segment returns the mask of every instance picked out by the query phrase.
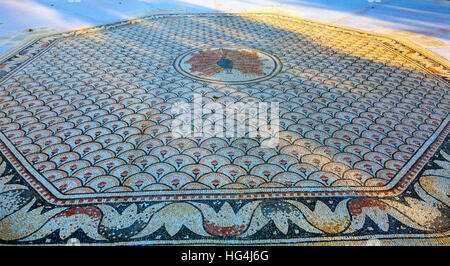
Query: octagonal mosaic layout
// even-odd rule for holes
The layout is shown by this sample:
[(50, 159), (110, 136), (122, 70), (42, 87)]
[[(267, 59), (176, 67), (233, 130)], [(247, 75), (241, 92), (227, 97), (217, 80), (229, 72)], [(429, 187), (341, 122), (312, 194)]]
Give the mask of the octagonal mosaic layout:
[[(161, 15), (57, 34), (37, 39), (4, 59), (0, 67), (0, 150), (15, 172), (48, 203), (63, 206), (112, 202), (177, 201), (196, 200), (313, 199), (332, 197), (395, 197), (406, 191), (447, 136), (449, 129), (450, 98), (448, 69), (440, 61), (389, 38), (313, 22), (268, 14), (240, 15)], [(264, 137), (214, 137), (205, 132), (200, 137), (173, 137), (170, 126), (175, 117), (169, 110), (174, 105), (193, 102), (195, 93), (203, 97), (203, 105), (213, 102), (224, 104), (228, 102), (278, 102), (280, 109), (280, 143), (274, 148), (261, 147)], [(235, 118), (237, 123), (248, 124), (248, 120)]]
[[(293, 20), (282, 26), (266, 17), (262, 23), (276, 23), (268, 32), (248, 18), (231, 18), (218, 16), (194, 18), (163, 17), (105, 31), (89, 32), (55, 40), (31, 60), (6, 76), (0, 85), (2, 93), (0, 126), (4, 153), (15, 159), (18, 169), (36, 188), (50, 199), (64, 203), (67, 199), (113, 198), (146, 196), (152, 199), (161, 196), (173, 198), (182, 195), (202, 198), (202, 194), (229, 197), (252, 193), (265, 197), (284, 195), (311, 196), (335, 194), (394, 193), (393, 189), (412, 181), (411, 166), (420, 167), (417, 163), (445, 129), (449, 110), (448, 87), (444, 81), (377, 40), (348, 34), (335, 35), (333, 31), (315, 36), (314, 28), (300, 27)], [(228, 102), (280, 102), (281, 143), (275, 148), (261, 148), (260, 143), (265, 139), (211, 137), (206, 133), (196, 139), (173, 138), (170, 126), (174, 118), (169, 109), (175, 103), (192, 102), (194, 93), (202, 94), (207, 101)], [(228, 28), (236, 24), (244, 24), (250, 31), (222, 34), (216, 27)], [(216, 48), (229, 43), (249, 48)], [(275, 57), (261, 50), (276, 54), (285, 67), (278, 75), (281, 65)], [(192, 44), (212, 47), (191, 51)], [(180, 23), (193, 30), (187, 33)], [(237, 84), (261, 79), (258, 83)]]

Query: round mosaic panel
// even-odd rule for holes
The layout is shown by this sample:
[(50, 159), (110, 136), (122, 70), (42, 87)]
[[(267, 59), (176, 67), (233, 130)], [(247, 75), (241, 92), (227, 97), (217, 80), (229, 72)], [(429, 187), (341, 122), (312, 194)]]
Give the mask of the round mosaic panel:
[(193, 50), (179, 56), (174, 63), (175, 68), (182, 74), (188, 77), (207, 82), (234, 84), (241, 84), (261, 81), (271, 78), (280, 72), (281, 68), (281, 63), (276, 57), (267, 53), (253, 49), (242, 47), (235, 48), (225, 47), (217, 47), (213, 48), (205, 48)]

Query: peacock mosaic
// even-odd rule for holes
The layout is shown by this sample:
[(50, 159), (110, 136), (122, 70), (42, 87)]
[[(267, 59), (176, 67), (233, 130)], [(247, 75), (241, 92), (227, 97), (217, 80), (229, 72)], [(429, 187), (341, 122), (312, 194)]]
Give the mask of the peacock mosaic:
[(262, 52), (243, 47), (236, 47), (232, 48), (224, 47), (211, 47), (213, 48), (196, 49), (178, 57), (175, 63), (176, 69), (182, 74), (201, 81), (228, 84), (242, 84), (256, 82), (268, 79), (278, 74), (281, 69), (281, 64), (275, 56), (262, 53)]
[[(448, 243), (450, 204), (449, 199), (450, 155), (448, 135), (450, 128), (450, 74), (447, 61), (406, 43), (383, 36), (311, 21), (272, 14), (190, 14), (156, 15), (40, 37), (0, 59), (0, 244), (63, 244), (74, 237), (87, 244), (322, 244), (341, 243), (350, 244), (375, 238), (388, 244)], [(171, 132), (176, 115), (171, 112), (171, 107), (195, 103), (197, 96), (201, 96), (200, 106), (211, 104), (222, 106), (231, 103), (276, 103), (280, 112), (276, 119), (278, 143), (272, 147), (262, 145), (268, 136), (258, 133), (265, 131), (246, 116), (234, 116), (234, 122), (250, 130), (243, 136), (214, 135), (206, 129), (193, 136), (182, 136)], [(211, 124), (223, 120), (223, 113), (203, 112), (197, 117)]]

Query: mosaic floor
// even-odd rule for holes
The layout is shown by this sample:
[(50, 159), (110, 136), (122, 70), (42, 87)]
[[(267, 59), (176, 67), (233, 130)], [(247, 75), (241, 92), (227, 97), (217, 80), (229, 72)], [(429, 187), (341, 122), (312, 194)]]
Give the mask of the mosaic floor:
[[(448, 138), (450, 114), (450, 63), (413, 45), (380, 35), (274, 14), (242, 14), (195, 14), (157, 15), (60, 33), (36, 39), (0, 59), (0, 244), (64, 244), (75, 239), (84, 244), (156, 245), (161, 244), (363, 244), (374, 239), (381, 244), (447, 244), (450, 226), (450, 143)], [(265, 125), (253, 122), (251, 115), (233, 117), (232, 122), (247, 129), (243, 135), (212, 134), (231, 125), (218, 123), (226, 119), (225, 114), (205, 106), (215, 106), (217, 110), (230, 103), (267, 104), (278, 107), (278, 116)], [(186, 105), (203, 107), (203, 111), (189, 118), (203, 121), (203, 128), (189, 125), (190, 136), (174, 133), (173, 126), (179, 119), (172, 108)], [(272, 146), (263, 145), (271, 136), (263, 133), (272, 132), (271, 124), (276, 125), (277, 142)]]

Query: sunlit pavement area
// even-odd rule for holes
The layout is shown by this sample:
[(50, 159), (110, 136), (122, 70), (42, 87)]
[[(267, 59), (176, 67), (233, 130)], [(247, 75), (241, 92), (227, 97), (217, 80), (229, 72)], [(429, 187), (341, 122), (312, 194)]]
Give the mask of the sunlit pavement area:
[(450, 36), (448, 23), (450, 11), (450, 5), (448, 1), (393, 0), (348, 0), (336, 1), (320, 0), (298, 1), (256, 1), (182, 0), (178, 1), (140, 0), (117, 1), (113, 0), (69, 0), (65, 1), (25, 0), (20, 1), (8, 0), (0, 0), (0, 52), (3, 52), (34, 35), (60, 30), (66, 30), (83, 26), (100, 24), (119, 20), (131, 17), (141, 16), (156, 13), (203, 12), (226, 12), (271, 11), (351, 27), (387, 34), (408, 39), (430, 50), (447, 59), (450, 57), (449, 42)]
[(447, 245), (450, 225), (450, 147), (448, 135), (450, 128), (449, 1), (86, 1), (0, 1), (0, 244), (110, 245), (240, 244), (357, 245)]

